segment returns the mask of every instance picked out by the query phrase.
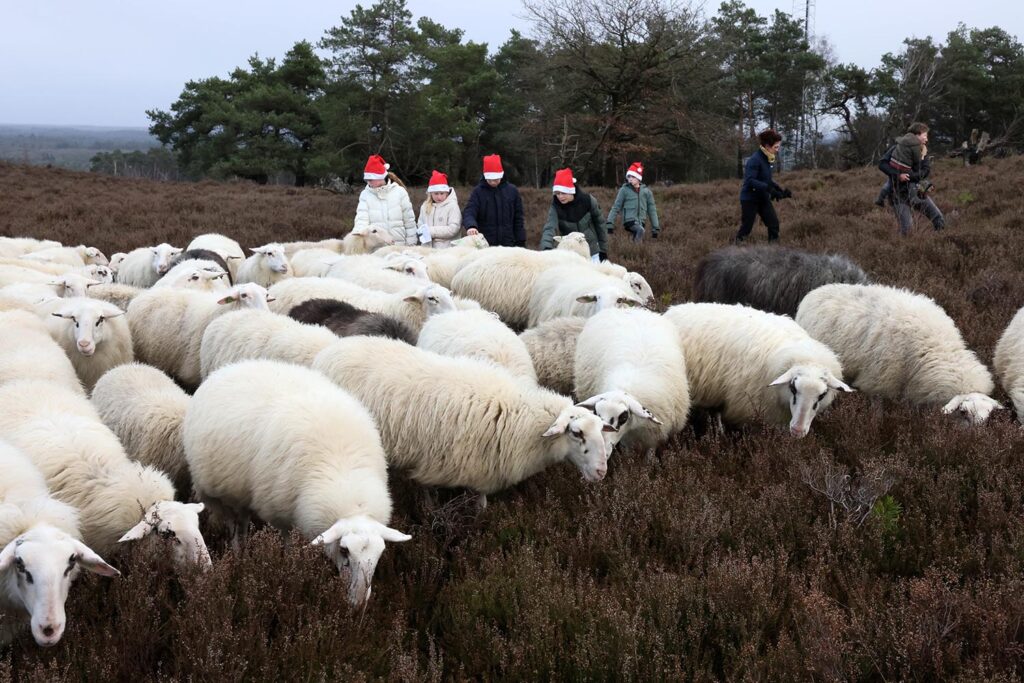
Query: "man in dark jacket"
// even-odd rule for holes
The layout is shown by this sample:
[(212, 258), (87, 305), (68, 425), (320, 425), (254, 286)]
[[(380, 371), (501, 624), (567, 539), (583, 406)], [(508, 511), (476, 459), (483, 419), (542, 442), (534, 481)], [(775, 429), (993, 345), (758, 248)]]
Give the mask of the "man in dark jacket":
[(887, 184), (890, 188), (888, 198), (895, 211), (899, 224), (899, 228), (901, 236), (907, 236), (913, 223), (913, 209), (923, 213), (932, 223), (936, 231), (942, 230), (945, 226), (943, 214), (926, 193), (931, 184), (925, 182), (930, 174), (931, 166), (927, 156), (928, 126), (922, 123), (914, 123), (909, 128), (907, 134), (898, 139), (896, 145), (880, 160), (879, 169), (889, 177)]
[(746, 162), (743, 182), (740, 195), (741, 211), (741, 225), (734, 239), (738, 244), (747, 238), (752, 230), (755, 219), (759, 214), (768, 231), (769, 242), (779, 240), (779, 221), (771, 201), (792, 196), (790, 192), (779, 186), (772, 178), (772, 165), (781, 146), (781, 136), (772, 129), (767, 129), (758, 135), (760, 147)]
[(504, 180), (500, 156), (490, 155), (483, 158), (483, 177), (478, 185), (473, 189), (463, 213), (463, 226), (468, 230), (475, 229), (484, 235), (490, 246), (525, 246), (526, 238), (522, 200), (516, 187)]

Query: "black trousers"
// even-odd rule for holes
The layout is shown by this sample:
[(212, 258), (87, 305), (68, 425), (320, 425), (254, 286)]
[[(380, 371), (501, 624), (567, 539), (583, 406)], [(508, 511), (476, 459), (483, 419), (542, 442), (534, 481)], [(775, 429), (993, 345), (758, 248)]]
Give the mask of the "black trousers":
[(742, 241), (751, 234), (756, 217), (760, 216), (767, 229), (770, 242), (779, 239), (779, 220), (770, 200), (766, 197), (758, 200), (741, 200), (741, 225), (736, 235), (736, 241)]

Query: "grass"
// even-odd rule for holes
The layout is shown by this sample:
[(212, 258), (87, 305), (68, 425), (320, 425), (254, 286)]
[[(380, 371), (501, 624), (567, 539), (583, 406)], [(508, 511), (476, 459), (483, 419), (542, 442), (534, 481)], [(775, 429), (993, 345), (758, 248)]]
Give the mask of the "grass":
[[(411, 542), (388, 547), (377, 570), (372, 601), (364, 613), (350, 613), (332, 567), (316, 550), (263, 529), (237, 557), (215, 529), (210, 538), (215, 566), (209, 573), (175, 576), (165, 558), (129, 548), (110, 560), (125, 573), (119, 580), (80, 579), (68, 600), (69, 629), (58, 647), (43, 651), (25, 637), (0, 656), (0, 681), (101, 680), (721, 680), (1017, 680), (1024, 671), (1024, 435), (1005, 410), (980, 429), (965, 429), (936, 412), (843, 395), (802, 441), (768, 428), (753, 427), (723, 435), (683, 433), (652, 463), (628, 454), (614, 456), (606, 481), (589, 486), (566, 464), (490, 498), (486, 513), (474, 517), (462, 497), (434, 507), (417, 487), (395, 473), (396, 527), (414, 535)], [(957, 321), (969, 345), (989, 364), (995, 342), (1024, 299), (1023, 157), (970, 168), (939, 163), (935, 198), (949, 218), (947, 231), (935, 234), (921, 217), (909, 239), (898, 238), (895, 217), (871, 204), (882, 178), (877, 171), (793, 173), (781, 177), (795, 198), (779, 204), (783, 243), (802, 248), (844, 252), (878, 280), (931, 295)], [(181, 246), (199, 232), (222, 231), (252, 247), (273, 240), (337, 237), (349, 228), (357, 200), (314, 190), (234, 184), (163, 184), (0, 164), (0, 235), (26, 234), (97, 245), (108, 253), (164, 241)], [(619, 227), (612, 239), (610, 257), (645, 274), (663, 305), (687, 301), (695, 264), (705, 253), (726, 243), (738, 224), (737, 181), (654, 189), (664, 227), (661, 239), (633, 246)], [(808, 484), (841, 473), (875, 488), (866, 514), (846, 515)], [(531, 245), (536, 245), (551, 195), (544, 189), (523, 191)], [(596, 189), (605, 210), (615, 189)]]

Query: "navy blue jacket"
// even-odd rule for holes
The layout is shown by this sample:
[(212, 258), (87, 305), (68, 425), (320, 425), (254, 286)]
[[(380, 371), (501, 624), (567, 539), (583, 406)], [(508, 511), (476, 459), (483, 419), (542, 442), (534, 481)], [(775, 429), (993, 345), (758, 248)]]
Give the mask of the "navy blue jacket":
[(526, 238), (522, 200), (516, 187), (504, 180), (494, 189), (482, 178), (472, 192), (462, 215), (464, 228), (477, 228), (492, 246), (525, 246)]
[(739, 200), (770, 201), (769, 192), (772, 188), (782, 190), (772, 179), (772, 167), (763, 151), (759, 149), (748, 158), (745, 164), (744, 178)]

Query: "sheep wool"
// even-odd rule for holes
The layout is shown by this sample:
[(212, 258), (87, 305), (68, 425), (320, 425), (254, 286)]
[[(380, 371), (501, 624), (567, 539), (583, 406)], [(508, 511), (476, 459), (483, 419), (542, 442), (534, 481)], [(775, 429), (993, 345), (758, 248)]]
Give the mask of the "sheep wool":
[(88, 298), (73, 297), (64, 299), (55, 299), (37, 304), (36, 311), (45, 322), (52, 338), (64, 349), (85, 389), (90, 392), (97, 380), (109, 369), (135, 360), (131, 334), (122, 310), (104, 301)]
[(1024, 308), (1020, 308), (1004, 332), (996, 346), (994, 354), (993, 365), (1000, 382), (1013, 403), (1018, 420), (1024, 422)]
[(537, 376), (538, 384), (562, 395), (571, 395), (574, 389), (574, 361), (578, 338), (588, 319), (580, 317), (558, 317), (526, 330), (519, 335), (531, 357)]
[(472, 358), (490, 362), (509, 371), (512, 375), (536, 383), (537, 377), (531, 357), (525, 345), (514, 332), (488, 311), (454, 311), (431, 316), (421, 330), (417, 344), (419, 348), (446, 356)]
[(0, 313), (0, 363), (0, 385), (20, 379), (35, 379), (51, 381), (79, 394), (84, 395), (81, 383), (72, 364), (63, 348), (52, 339), (46, 325), (36, 314), (26, 311), (13, 310)]

